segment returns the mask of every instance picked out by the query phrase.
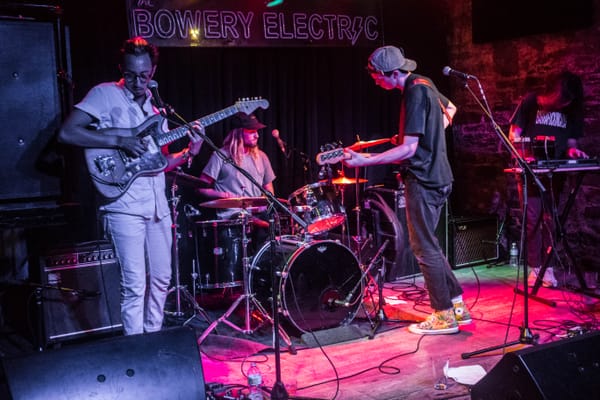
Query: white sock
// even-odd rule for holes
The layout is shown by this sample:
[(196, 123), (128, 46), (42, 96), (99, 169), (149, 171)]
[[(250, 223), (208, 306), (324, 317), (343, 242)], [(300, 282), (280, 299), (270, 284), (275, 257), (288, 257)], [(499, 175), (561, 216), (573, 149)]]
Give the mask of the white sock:
[(451, 299), (451, 301), (454, 305), (455, 304), (463, 302), (463, 300), (462, 295), (460, 295), (456, 297)]

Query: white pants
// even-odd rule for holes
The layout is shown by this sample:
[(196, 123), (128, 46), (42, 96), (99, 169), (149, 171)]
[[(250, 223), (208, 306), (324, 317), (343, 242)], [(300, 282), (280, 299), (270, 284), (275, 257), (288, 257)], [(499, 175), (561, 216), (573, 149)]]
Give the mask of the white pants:
[(170, 282), (171, 274), (172, 236), (171, 229), (172, 221), (170, 215), (162, 219), (148, 219), (138, 216), (116, 213), (106, 213), (106, 219), (108, 232), (112, 238), (121, 269), (120, 295), (121, 312), (124, 334), (129, 335), (160, 330), (162, 326), (164, 313), (164, 306)]

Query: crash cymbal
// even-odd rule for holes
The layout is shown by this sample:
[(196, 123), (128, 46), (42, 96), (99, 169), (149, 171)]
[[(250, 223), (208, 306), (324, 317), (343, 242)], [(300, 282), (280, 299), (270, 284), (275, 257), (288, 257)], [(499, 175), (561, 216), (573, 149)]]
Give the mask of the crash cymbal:
[(363, 149), (382, 144), (389, 142), (390, 142), (391, 138), (382, 138), (384, 139), (379, 139), (367, 141), (358, 141), (355, 143), (347, 147), (349, 149), (355, 151), (359, 151)]
[[(344, 176), (332, 179), (332, 183), (336, 185), (343, 185), (356, 184), (357, 182), (356, 178), (349, 178)], [(367, 179), (362, 178), (358, 178), (358, 183), (363, 183), (367, 182)]]
[(174, 180), (197, 185), (203, 182), (200, 179), (196, 177), (177, 170), (173, 170), (166, 173), (167, 179), (171, 182)]
[(198, 205), (202, 207), (213, 208), (239, 208), (262, 207), (268, 205), (268, 199), (265, 197), (242, 197), (238, 198), (228, 198), (218, 199), (201, 203)]

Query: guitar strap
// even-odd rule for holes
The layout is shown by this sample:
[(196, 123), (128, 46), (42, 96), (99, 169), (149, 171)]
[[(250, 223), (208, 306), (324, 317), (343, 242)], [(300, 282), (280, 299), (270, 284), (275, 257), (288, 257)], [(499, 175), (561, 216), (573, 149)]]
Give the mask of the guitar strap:
[[(421, 78), (416, 78), (411, 82), (411, 86), (418, 85), (423, 85), (428, 87), (432, 89), (437, 95), (437, 100), (440, 107), (442, 111), (447, 118), (451, 126), (452, 122), (452, 117), (447, 110), (440, 98), (440, 94), (437, 90), (427, 79)], [(401, 143), (403, 138), (400, 136), (404, 134), (404, 122), (405, 112), (404, 103), (402, 103), (400, 113), (399, 134), (395, 135), (392, 139), (392, 143), (397, 145)]]
[(447, 118), (449, 122), (450, 126), (452, 123), (452, 118), (451, 116), (444, 105), (439, 96), (439, 93), (435, 87), (433, 87), (429, 81), (425, 79), (421, 78), (417, 78), (412, 81), (412, 85), (416, 85), (420, 84), (429, 87), (436, 92), (437, 96), (438, 94), (437, 99), (442, 111)]

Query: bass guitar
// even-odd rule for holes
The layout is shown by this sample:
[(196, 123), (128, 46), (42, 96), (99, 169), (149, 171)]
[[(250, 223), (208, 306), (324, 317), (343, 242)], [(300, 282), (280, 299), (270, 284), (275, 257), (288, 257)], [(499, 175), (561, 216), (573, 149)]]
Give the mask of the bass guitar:
[[(84, 150), (84, 155), (90, 176), (98, 192), (107, 199), (114, 200), (124, 194), (137, 177), (144, 175), (153, 175), (164, 170), (168, 164), (166, 157), (161, 151), (161, 147), (169, 144), (187, 135), (189, 130), (188, 126), (181, 126), (169, 131), (163, 131), (164, 118), (158, 113), (137, 127), (131, 129), (131, 135), (137, 137), (147, 145), (147, 151), (139, 157), (133, 157), (127, 154), (124, 150), (107, 148), (88, 148)], [(243, 99), (238, 101), (233, 105), (217, 112), (210, 114), (190, 123), (206, 127), (233, 115), (238, 112), (251, 113), (259, 107), (265, 109), (269, 107), (269, 102), (264, 99)]]

